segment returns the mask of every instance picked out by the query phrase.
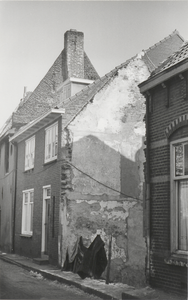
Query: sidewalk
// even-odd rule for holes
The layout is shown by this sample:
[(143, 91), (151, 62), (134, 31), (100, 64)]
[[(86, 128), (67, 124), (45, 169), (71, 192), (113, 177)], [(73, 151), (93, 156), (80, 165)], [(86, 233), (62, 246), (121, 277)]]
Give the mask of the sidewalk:
[(0, 252), (0, 259), (10, 263), (14, 264), (23, 268), (29, 271), (32, 271), (36, 273), (41, 274), (44, 278), (60, 282), (65, 284), (74, 286), (88, 293), (99, 297), (103, 299), (113, 300), (126, 299), (137, 299), (162, 300), (175, 300), (179, 299), (183, 300), (184, 298), (173, 295), (168, 294), (163, 292), (149, 287), (141, 288), (136, 288), (120, 283), (111, 283), (107, 285), (104, 280), (98, 280), (87, 278), (83, 280), (78, 275), (71, 272), (63, 272), (58, 268), (54, 266), (50, 265), (39, 265), (34, 263), (32, 259), (21, 256), (14, 254), (9, 254)]

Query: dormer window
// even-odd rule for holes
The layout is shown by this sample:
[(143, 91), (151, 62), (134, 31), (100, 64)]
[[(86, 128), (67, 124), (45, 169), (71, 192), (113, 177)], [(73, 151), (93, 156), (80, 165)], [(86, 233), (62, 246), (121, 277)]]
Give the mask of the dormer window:
[(47, 128), (46, 127), (45, 134), (45, 163), (53, 160), (57, 159), (57, 155), (58, 137), (58, 123), (56, 123), (51, 126)]

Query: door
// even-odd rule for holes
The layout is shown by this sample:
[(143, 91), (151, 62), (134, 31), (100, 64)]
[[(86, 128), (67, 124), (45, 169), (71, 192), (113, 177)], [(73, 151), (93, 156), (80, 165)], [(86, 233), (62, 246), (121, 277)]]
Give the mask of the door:
[(50, 208), (51, 190), (51, 186), (49, 185), (43, 187), (43, 203), (42, 222), (42, 228), (41, 251), (41, 255), (46, 254), (44, 255), (48, 255), (49, 251), (49, 241), (50, 223)]
[(45, 212), (46, 210), (45, 217), (45, 237), (44, 250), (44, 254), (48, 255), (49, 239), (49, 235), (50, 219), (50, 201), (49, 199), (45, 199), (45, 204), (46, 208)]

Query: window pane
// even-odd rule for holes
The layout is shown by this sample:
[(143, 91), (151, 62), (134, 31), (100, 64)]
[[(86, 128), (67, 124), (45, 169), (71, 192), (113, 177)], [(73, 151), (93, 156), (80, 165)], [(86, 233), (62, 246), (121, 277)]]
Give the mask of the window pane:
[(183, 145), (181, 144), (176, 146), (175, 147), (175, 176), (182, 176), (183, 174)]
[(33, 203), (33, 192), (30, 192), (30, 203)]
[(184, 145), (184, 162), (185, 174), (183, 175), (188, 175), (188, 143)]
[(28, 193), (25, 193), (24, 196), (25, 196), (24, 201), (25, 199), (24, 203), (28, 203)]
[(188, 180), (183, 180), (179, 182), (179, 250), (188, 250)]
[(28, 213), (28, 206), (26, 203), (24, 206), (24, 231), (27, 232), (27, 227)]
[(46, 160), (50, 160), (54, 158), (57, 154), (56, 143), (57, 128), (57, 124), (50, 127), (50, 128), (46, 130), (45, 146), (46, 148), (45, 158)]
[(47, 188), (47, 196), (50, 196), (51, 192), (51, 188)]
[(32, 232), (33, 232), (33, 203), (31, 203), (30, 206), (30, 227), (29, 231)]

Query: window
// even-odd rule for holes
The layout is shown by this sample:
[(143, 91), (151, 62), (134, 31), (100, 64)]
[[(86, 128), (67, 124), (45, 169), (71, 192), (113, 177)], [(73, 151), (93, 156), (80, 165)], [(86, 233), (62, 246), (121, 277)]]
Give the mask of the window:
[(188, 139), (182, 139), (171, 143), (171, 160), (172, 158), (171, 167), (172, 167), (171, 172), (171, 201), (172, 199), (171, 208), (171, 226), (172, 224), (171, 233), (171, 241), (172, 239), (171, 247), (173, 252), (181, 254), (188, 253)]
[(57, 154), (58, 136), (58, 124), (56, 123), (46, 129), (45, 132), (45, 162), (48, 162), (57, 158)]
[(33, 203), (34, 189), (30, 189), (30, 190), (23, 191), (23, 200), (22, 217), (22, 234), (28, 235), (32, 235), (33, 233)]
[(35, 136), (33, 136), (33, 137), (27, 140), (26, 139), (25, 146), (25, 170), (28, 170), (34, 168), (34, 164), (35, 150)]

